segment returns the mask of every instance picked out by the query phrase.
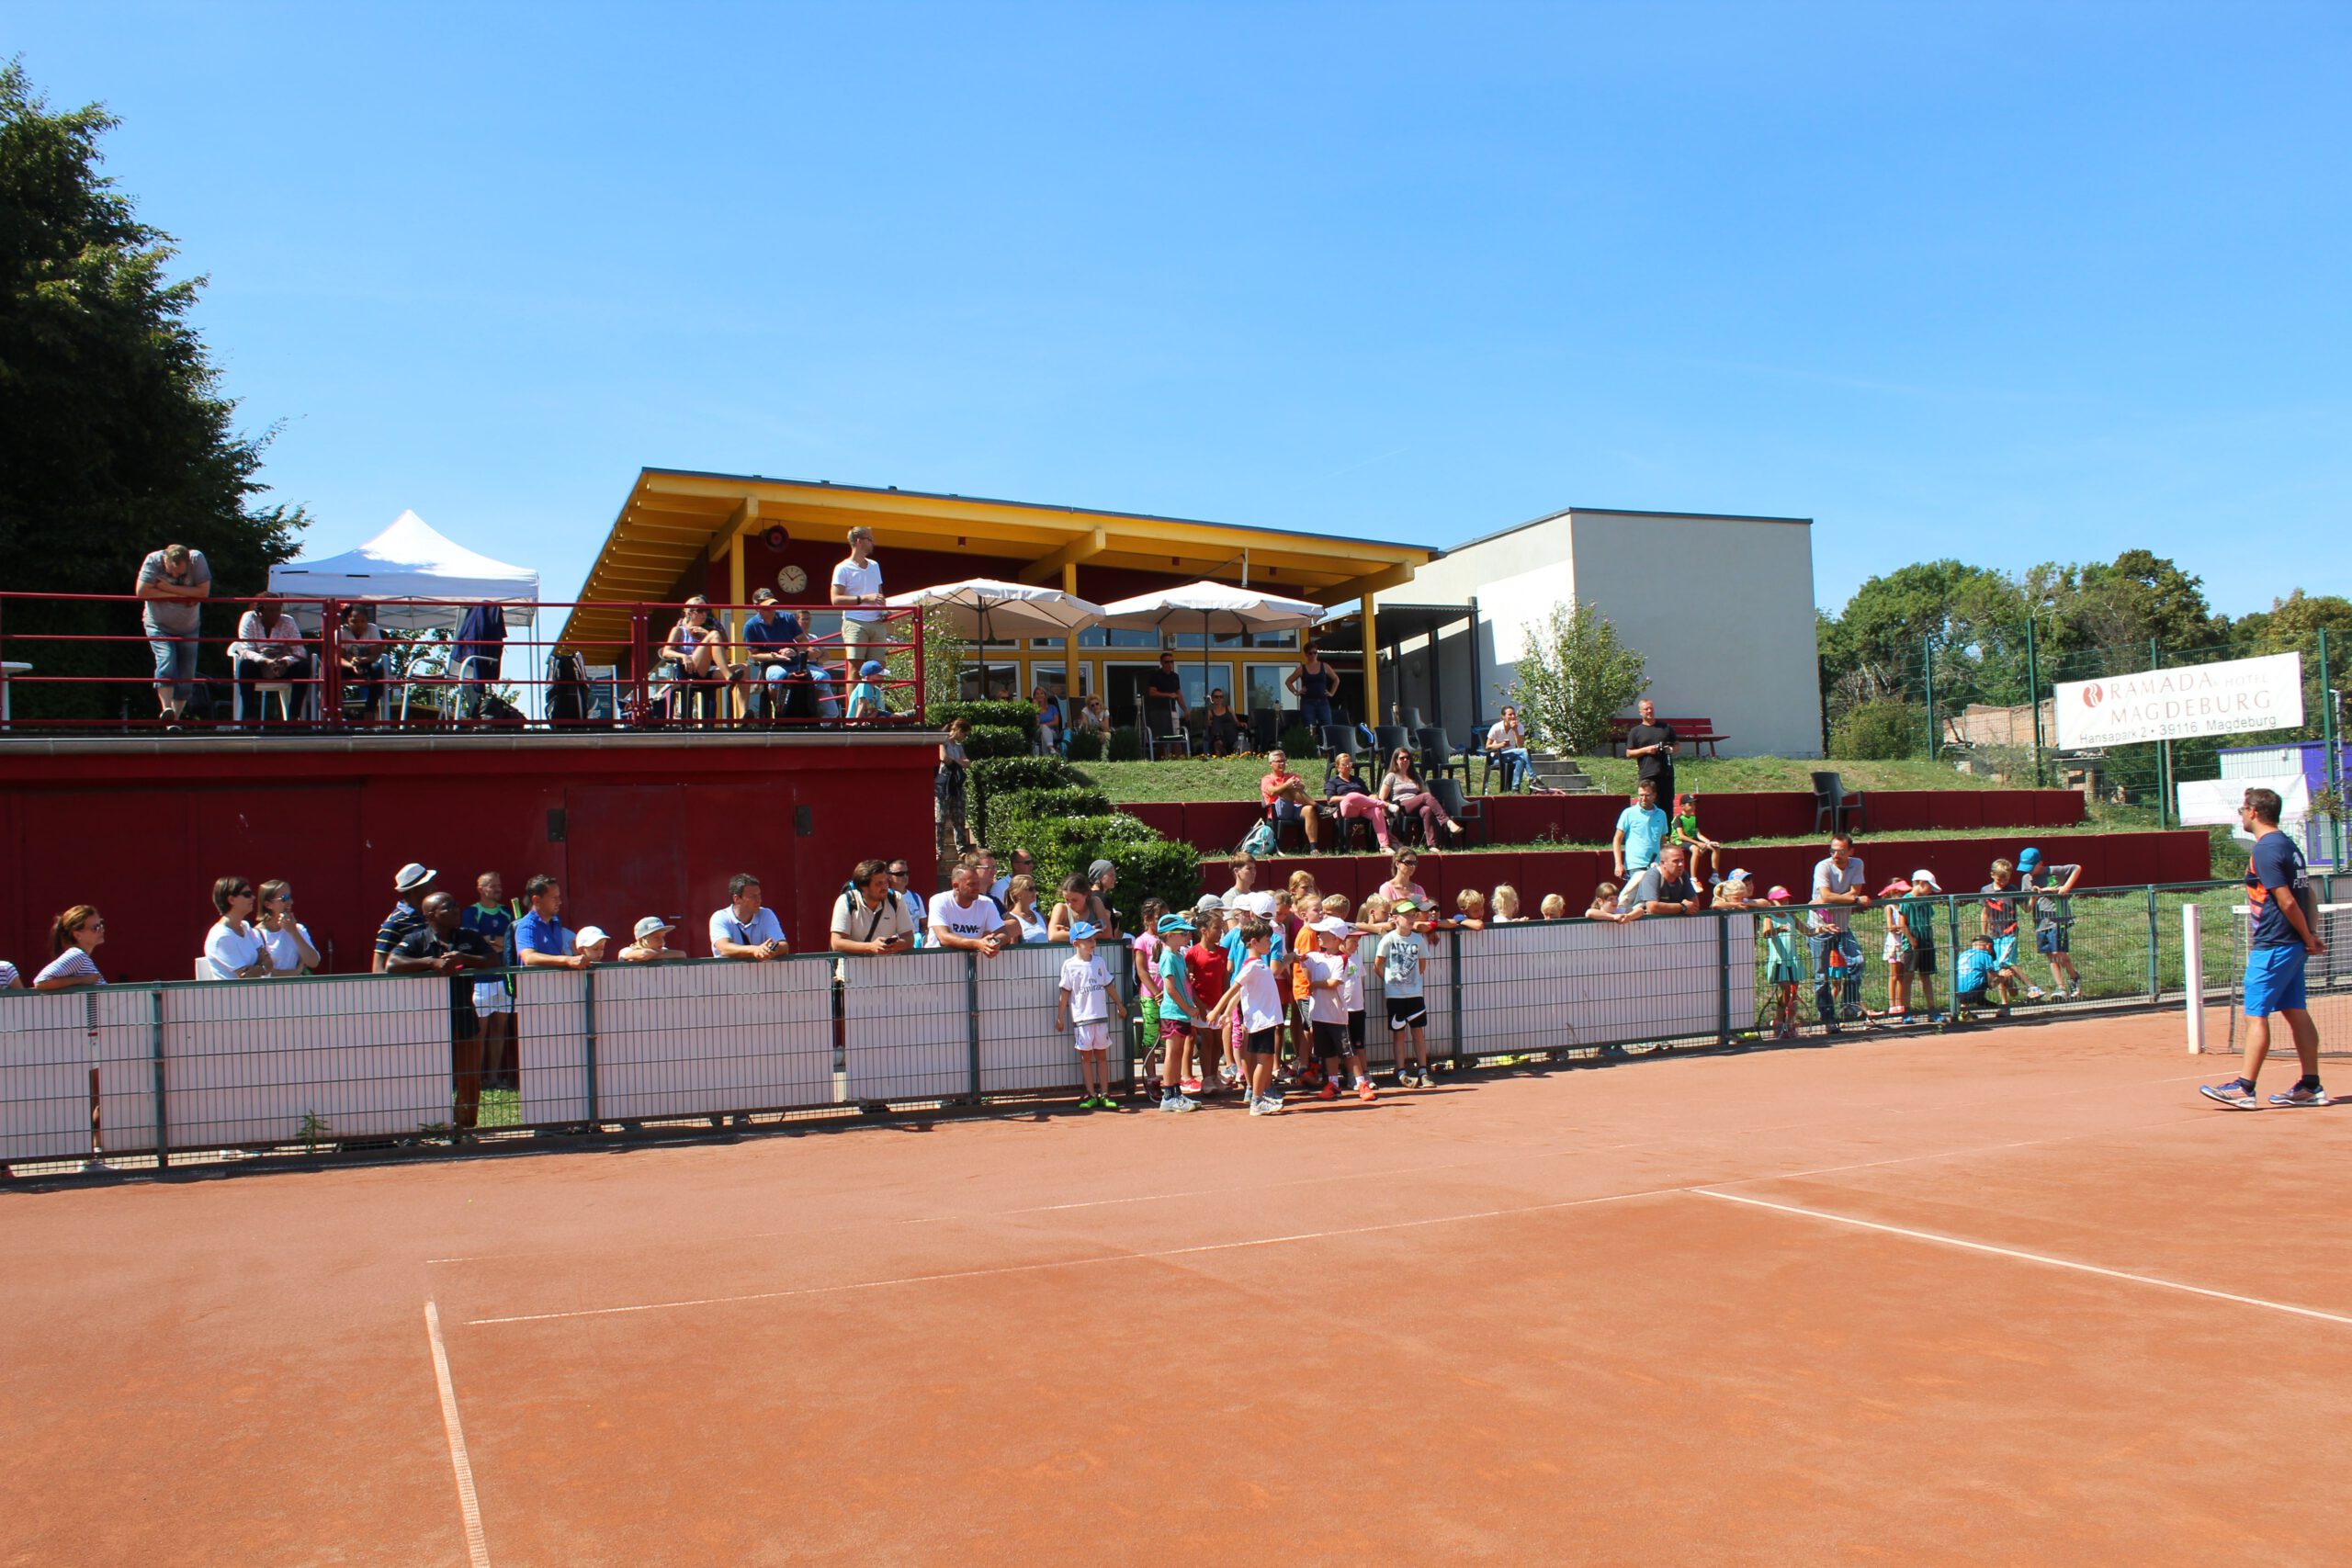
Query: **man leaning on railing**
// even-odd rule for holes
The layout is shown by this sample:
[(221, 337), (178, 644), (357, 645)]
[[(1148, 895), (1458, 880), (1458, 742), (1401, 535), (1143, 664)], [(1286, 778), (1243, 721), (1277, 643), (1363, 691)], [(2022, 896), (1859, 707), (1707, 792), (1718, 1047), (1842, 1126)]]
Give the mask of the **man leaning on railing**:
[(870, 859), (859, 863), (835, 903), (831, 924), (830, 949), (837, 954), (875, 955), (909, 952), (914, 947), (914, 932), (906, 905), (893, 894), (888, 861)]
[(713, 913), (708, 925), (713, 956), (750, 961), (763, 961), (785, 957), (790, 953), (787, 938), (775, 911), (764, 907), (760, 879), (747, 873), (739, 873), (729, 879), (728, 906)]
[(211, 575), (204, 553), (175, 542), (145, 557), (136, 578), (135, 593), (142, 602), (142, 621), (153, 652), (155, 689), (165, 729), (178, 732), (187, 713), (197, 671), (202, 601), (210, 595)]

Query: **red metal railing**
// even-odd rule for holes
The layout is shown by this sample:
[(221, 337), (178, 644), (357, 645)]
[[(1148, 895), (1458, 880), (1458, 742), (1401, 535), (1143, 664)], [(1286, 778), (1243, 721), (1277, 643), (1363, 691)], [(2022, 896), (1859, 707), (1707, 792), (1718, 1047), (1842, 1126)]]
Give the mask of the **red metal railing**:
[[(922, 608), (876, 608), (853, 648), (843, 640), (843, 611), (830, 605), (746, 605), (597, 602), (593, 608), (627, 615), (628, 633), (616, 638), (560, 637), (551, 629), (575, 604), (502, 604), (511, 629), (480, 645), (455, 641), (462, 619), (481, 602), (405, 598), (217, 598), (201, 601), (198, 633), (156, 635), (145, 628), (137, 597), (0, 592), (0, 729), (11, 734), (136, 732), (177, 728), (303, 729), (347, 734), (383, 730), (557, 728), (701, 729), (921, 727), (925, 721)], [(281, 618), (254, 638), (245, 612), (273, 604)], [(753, 616), (763, 610), (775, 616), (765, 641), (746, 638)], [(164, 681), (165, 651), (189, 666), (174, 665)], [(867, 660), (881, 662), (882, 674), (863, 674)], [(514, 626), (515, 611), (532, 615), (529, 626)], [(356, 627), (345, 616), (355, 607), (366, 617)]]

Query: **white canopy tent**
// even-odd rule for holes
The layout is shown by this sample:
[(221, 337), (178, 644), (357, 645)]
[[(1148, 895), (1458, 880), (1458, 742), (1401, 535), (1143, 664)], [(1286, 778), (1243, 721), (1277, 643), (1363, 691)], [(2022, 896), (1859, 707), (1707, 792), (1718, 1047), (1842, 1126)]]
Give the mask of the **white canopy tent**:
[[(368, 600), (375, 608), (375, 623), (389, 631), (457, 626), (469, 604), (489, 601), (503, 605), (510, 624), (533, 624), (540, 589), (537, 572), (484, 556), (449, 540), (412, 511), (404, 511), (389, 527), (368, 542), (337, 556), (284, 563), (270, 569), (269, 590), (290, 599)], [(455, 601), (447, 604), (406, 606), (385, 602), (408, 599)], [(315, 621), (314, 611), (297, 616), (306, 626)]]

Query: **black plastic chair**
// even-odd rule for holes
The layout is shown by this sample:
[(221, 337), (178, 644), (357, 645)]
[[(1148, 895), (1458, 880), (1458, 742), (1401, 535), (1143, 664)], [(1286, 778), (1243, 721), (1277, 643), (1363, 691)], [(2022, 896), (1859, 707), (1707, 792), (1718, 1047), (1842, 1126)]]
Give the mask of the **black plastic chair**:
[(1188, 757), (1193, 753), (1190, 733), (1182, 722), (1179, 710), (1171, 700), (1155, 701), (1147, 696), (1143, 705), (1143, 738), (1147, 758), (1155, 761), (1166, 750), (1176, 750)]
[(1400, 708), (1400, 716), (1401, 727), (1409, 732), (1417, 732), (1425, 727), (1425, 722), (1418, 707), (1405, 706)]
[(1249, 733), (1252, 750), (1261, 755), (1281, 748), (1281, 710), (1253, 707), (1249, 714)]
[(1351, 726), (1335, 724), (1320, 727), (1318, 733), (1318, 749), (1321, 756), (1328, 765), (1330, 759), (1341, 752), (1353, 752), (1357, 746), (1358, 739)]
[(1816, 831), (1823, 829), (1857, 831), (1862, 829), (1866, 820), (1866, 803), (1860, 792), (1845, 792), (1840, 773), (1817, 772), (1811, 773), (1816, 806), (1815, 828)]
[(1454, 749), (1443, 728), (1437, 727), (1423, 727), (1417, 731), (1419, 766), (1431, 780), (1449, 777), (1460, 772), (1466, 778), (1466, 749)]
[(1428, 780), (1429, 789), (1445, 813), (1464, 827), (1465, 840), (1474, 831), (1479, 843), (1490, 842), (1490, 829), (1485, 815), (1483, 803), (1473, 804), (1465, 798), (1460, 783), (1450, 777)]
[(1376, 726), (1374, 732), (1379, 753), (1377, 769), (1373, 770), (1375, 775), (1385, 773), (1396, 751), (1399, 750), (1415, 750), (1408, 733), (1402, 726)]

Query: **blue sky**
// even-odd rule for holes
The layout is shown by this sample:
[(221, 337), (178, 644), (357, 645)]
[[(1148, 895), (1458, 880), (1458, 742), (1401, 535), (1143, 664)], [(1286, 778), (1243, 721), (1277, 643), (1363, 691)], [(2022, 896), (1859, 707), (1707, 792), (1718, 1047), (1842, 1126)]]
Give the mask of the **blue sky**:
[(280, 497), (313, 510), (312, 553), (348, 547), (410, 506), (465, 543), (539, 568), (549, 598), (573, 592), (639, 466), (675, 466), (993, 495), (1449, 544), (1569, 504), (1813, 516), (1817, 596), (1833, 609), (1868, 574), (1947, 553), (2007, 570), (2145, 546), (2177, 557), (2234, 614), (2293, 587), (2348, 589), (2352, 6), (1317, 6), (445, 7), (23, 5), (0, 38), (56, 104), (102, 99), (122, 117), (108, 167), (211, 282), (199, 319), (251, 424), (284, 423), (266, 470)]

